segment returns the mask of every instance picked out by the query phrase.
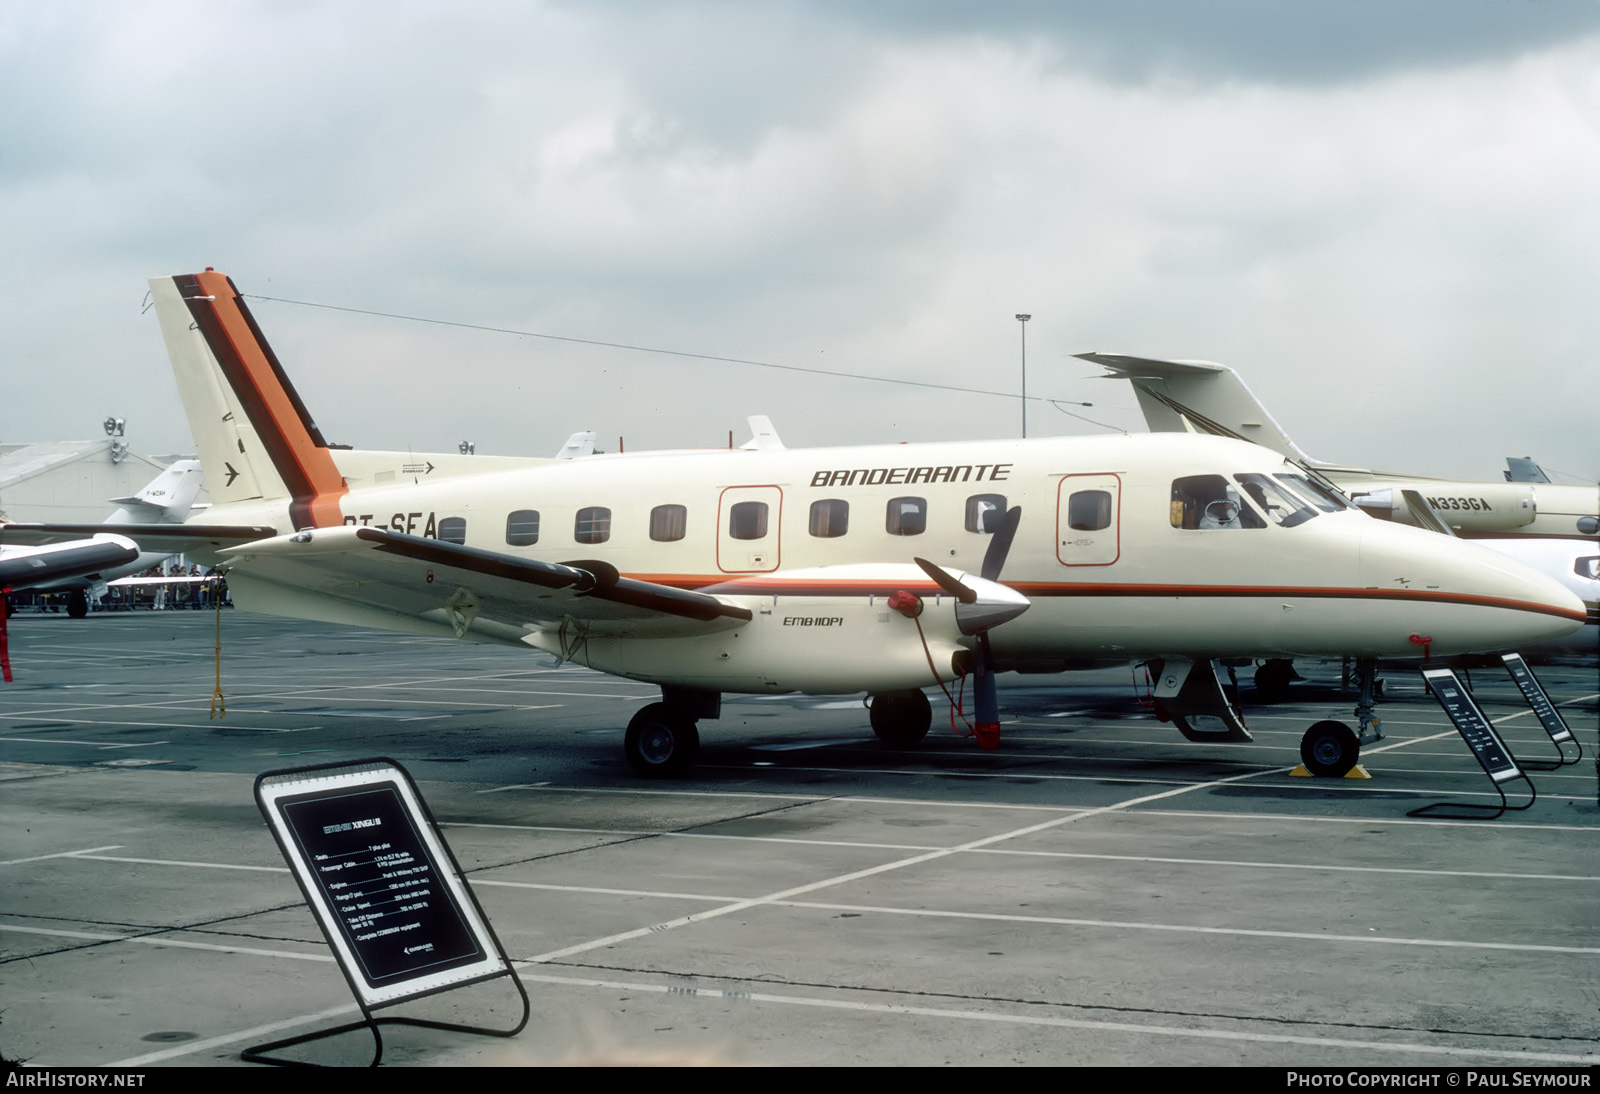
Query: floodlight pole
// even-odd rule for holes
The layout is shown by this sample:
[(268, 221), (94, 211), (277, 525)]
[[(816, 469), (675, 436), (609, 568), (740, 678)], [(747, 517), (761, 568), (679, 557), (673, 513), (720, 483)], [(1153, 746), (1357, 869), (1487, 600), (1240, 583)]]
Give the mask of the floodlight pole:
[(1026, 323), (1032, 318), (1031, 314), (1018, 313), (1014, 316), (1019, 322), (1021, 333), (1021, 435), (1025, 440), (1027, 435), (1026, 428)]

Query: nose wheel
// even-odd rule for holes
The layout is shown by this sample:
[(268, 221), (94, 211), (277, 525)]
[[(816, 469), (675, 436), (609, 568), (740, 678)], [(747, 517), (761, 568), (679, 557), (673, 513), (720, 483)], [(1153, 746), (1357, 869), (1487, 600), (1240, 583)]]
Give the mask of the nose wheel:
[(1312, 775), (1320, 777), (1341, 778), (1354, 768), (1359, 758), (1360, 744), (1354, 732), (1342, 722), (1327, 720), (1312, 725), (1301, 739), (1300, 752), (1303, 764)]
[(646, 777), (662, 778), (680, 775), (693, 764), (699, 752), (699, 738), (695, 720), (665, 702), (650, 704), (639, 711), (630, 721), (625, 735), (624, 750), (627, 761), (634, 771)]

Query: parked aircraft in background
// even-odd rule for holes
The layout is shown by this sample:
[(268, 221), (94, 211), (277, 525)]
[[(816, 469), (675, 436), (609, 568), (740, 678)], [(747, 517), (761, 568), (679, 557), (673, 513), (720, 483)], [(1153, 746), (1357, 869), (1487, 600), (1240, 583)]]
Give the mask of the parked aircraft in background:
[(1164, 360), (1093, 351), (1076, 355), (1130, 381), (1152, 432), (1195, 432), (1246, 439), (1269, 447), (1335, 484), (1371, 516), (1471, 539), (1537, 569), (1566, 586), (1587, 605), (1588, 626), (1524, 652), (1600, 656), (1600, 484), (1554, 484), (1531, 458), (1510, 458), (1503, 482), (1475, 482), (1390, 473), (1315, 460), (1301, 450), (1232, 368), (1210, 362)]
[[(181, 524), (193, 514), (196, 498), (204, 480), (199, 460), (177, 460), (134, 495), (110, 500), (119, 507), (101, 524), (106, 528), (151, 522)], [(88, 615), (91, 600), (104, 596), (109, 586), (140, 584), (173, 584), (203, 579), (179, 576), (136, 578), (130, 576), (159, 565), (172, 553), (163, 551), (140, 551), (137, 556), (114, 565), (98, 566), (77, 573), (65, 574), (54, 580), (34, 583), (31, 587), (44, 592), (68, 592), (67, 614), (75, 619)], [(91, 534), (96, 525), (83, 525), (84, 534)]]
[[(718, 717), (722, 692), (869, 693), (873, 730), (893, 745), (920, 741), (932, 719), (922, 688), (972, 675), (980, 725), (996, 726), (994, 672), (1048, 670), (1104, 661), (1151, 660), (1158, 699), (1184, 733), (1202, 739), (1249, 739), (1222, 687), (1215, 658), (1410, 654), (1421, 634), (1440, 652), (1512, 648), (1564, 633), (1582, 622), (1582, 604), (1554, 582), (1488, 551), (1364, 517), (1280, 456), (1258, 446), (1212, 437), (1147, 436), (955, 442), (788, 450), (768, 424), (743, 449), (593, 455), (557, 460), (359, 451), (327, 445), (228, 277), (212, 271), (151, 281), (153, 297), (214, 502), (204, 529), (145, 526), (144, 545), (171, 544), (226, 571), (234, 604), (247, 610), (534, 647), (613, 674), (660, 684), (663, 697), (634, 715), (624, 741), (628, 762), (647, 775), (682, 771), (698, 749), (697, 720)], [(1304, 749), (1327, 774), (1349, 769), (1360, 746), (1348, 727), (1325, 721), (1308, 734)], [(474, 395), (465, 380), (440, 375), (460, 399)]]

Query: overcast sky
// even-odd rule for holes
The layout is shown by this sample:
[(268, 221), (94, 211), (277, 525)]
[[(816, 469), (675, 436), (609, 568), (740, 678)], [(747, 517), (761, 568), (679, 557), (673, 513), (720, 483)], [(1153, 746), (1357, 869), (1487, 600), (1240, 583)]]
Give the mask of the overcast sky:
[[(1571, 476), (1600, 478), (1600, 13), (1597, 0), (1154, 0), (1089, 3), (826, 2), (28, 3), (0, 2), (0, 441), (92, 438), (106, 414), (126, 416), (135, 448), (165, 453), (191, 449), (154, 315), (140, 313), (146, 277), (218, 267), (250, 294), (469, 324), (989, 390), (1012, 397), (959, 394), (256, 301), (251, 307), (329, 440), (365, 447), (549, 455), (578, 428), (632, 449), (721, 445), (750, 413), (767, 413), (790, 446), (1017, 435), (1020, 312), (1027, 312), (1028, 391), (1116, 429), (1143, 430), (1131, 390), (1068, 355), (1094, 349), (1232, 364), (1313, 457), (1399, 470), (1498, 479), (1505, 455), (1529, 455)], [(1044, 402), (1032, 402), (1029, 435), (1105, 432)]]

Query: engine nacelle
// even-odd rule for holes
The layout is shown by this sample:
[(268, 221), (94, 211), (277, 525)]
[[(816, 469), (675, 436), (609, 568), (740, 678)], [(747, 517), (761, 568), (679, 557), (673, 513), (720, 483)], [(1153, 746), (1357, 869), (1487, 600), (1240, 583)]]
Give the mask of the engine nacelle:
[[(961, 605), (916, 567), (896, 564), (864, 564), (752, 575), (702, 590), (752, 611), (750, 623), (708, 634), (665, 638), (617, 638), (575, 629), (538, 631), (523, 639), (531, 645), (598, 670), (635, 679), (726, 692), (839, 694), (914, 689), (956, 679), (970, 654), (974, 613), (981, 613), (988, 627), (1026, 610), (1027, 600), (1003, 586), (967, 575), (964, 580), (979, 593), (977, 603)], [(899, 610), (889, 601), (898, 592), (913, 593), (921, 609)]]

